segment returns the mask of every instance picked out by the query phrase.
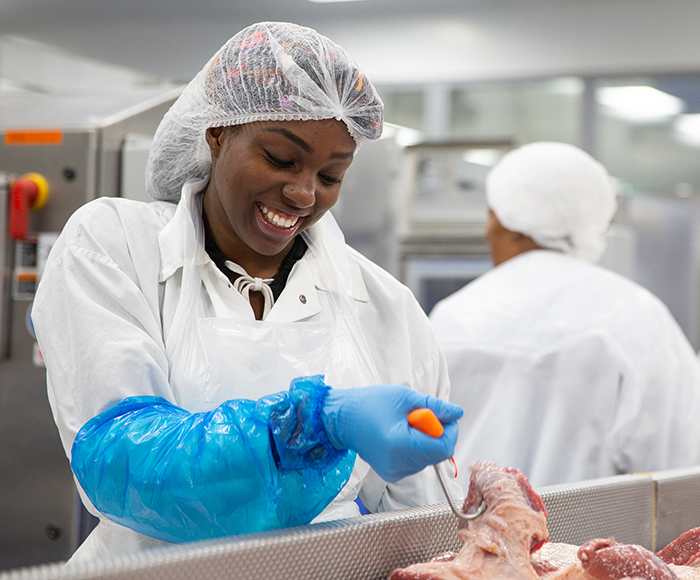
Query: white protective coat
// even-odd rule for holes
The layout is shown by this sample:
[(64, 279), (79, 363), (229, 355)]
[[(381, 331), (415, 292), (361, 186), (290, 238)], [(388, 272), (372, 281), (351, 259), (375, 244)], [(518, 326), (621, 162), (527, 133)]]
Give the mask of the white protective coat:
[[(69, 221), (53, 249), (38, 291), (32, 315), (48, 370), (49, 401), (68, 457), (76, 433), (88, 420), (127, 397), (141, 395), (160, 396), (191, 411), (199, 411), (241, 394), (217, 389), (184, 394), (171, 386), (172, 363), (166, 350), (179, 301), (182, 284), (184, 227), (174, 217), (177, 205), (169, 202), (143, 203), (103, 197), (82, 207)], [(410, 291), (377, 266), (345, 246), (329, 261), (348, 260), (353, 287), (348, 289), (357, 307), (358, 315), (380, 382), (405, 384), (422, 393), (444, 398), (450, 394), (445, 362), (426, 318)], [(393, 484), (386, 484), (359, 458), (348, 485), (316, 521), (360, 515), (354, 499), (358, 495), (372, 512), (445, 502), (432, 468)], [(334, 309), (320, 273), (329, 265), (320, 263), (309, 250), (293, 268), (285, 288), (266, 319), (265, 323), (333, 323)], [(237, 292), (206, 254), (200, 290), (206, 316), (230, 321), (255, 322), (250, 304)], [(83, 560), (126, 554), (164, 544), (103, 519), (73, 558)], [(281, 389), (260, 382), (245, 398), (258, 398)], [(99, 515), (81, 491), (82, 499), (93, 513)], [(184, 186), (201, 189), (205, 181)], [(454, 495), (461, 493), (455, 484)], [(198, 314), (192, 313), (193, 325)]]
[(700, 461), (700, 363), (682, 331), (662, 302), (638, 285), (599, 266), (553, 251), (528, 251), (497, 266), (440, 303), (431, 311), (431, 322), (446, 357), (452, 386), (450, 400), (465, 408), (455, 455), (463, 487), (470, 473), (464, 470), (470, 461), (485, 459), (523, 470), (535, 487), (633, 472), (658, 470), (693, 465)]

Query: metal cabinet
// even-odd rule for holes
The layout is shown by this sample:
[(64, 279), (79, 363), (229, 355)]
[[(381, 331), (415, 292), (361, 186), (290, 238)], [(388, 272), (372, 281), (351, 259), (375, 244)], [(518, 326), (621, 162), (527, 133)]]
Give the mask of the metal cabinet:
[[(29, 314), (36, 284), (51, 244), (71, 214), (84, 203), (99, 196), (120, 196), (122, 148), (128, 135), (134, 133), (153, 135), (160, 120), (180, 91), (167, 90), (142, 102), (133, 102), (136, 97), (124, 97), (107, 107), (100, 103), (91, 109), (103, 111), (101, 116), (89, 116), (90, 107), (86, 107), (83, 124), (61, 118), (61, 105), (49, 95), (28, 95), (19, 102), (0, 101), (0, 270), (3, 274), (0, 289), (0, 570), (67, 559), (91, 529), (91, 520), (80, 504), (71, 472), (53, 420), (46, 392), (45, 369), (33, 335)], [(7, 226), (10, 185), (28, 171), (41, 174), (49, 184), (49, 197), (45, 207), (30, 214), (29, 234), (22, 240), (10, 239)], [(32, 111), (55, 109), (55, 123), (48, 127), (31, 127)]]

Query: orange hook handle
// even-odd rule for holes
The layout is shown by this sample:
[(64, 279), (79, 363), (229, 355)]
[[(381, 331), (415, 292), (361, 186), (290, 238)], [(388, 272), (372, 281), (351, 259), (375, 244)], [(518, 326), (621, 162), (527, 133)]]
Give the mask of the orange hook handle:
[(408, 422), (410, 426), (434, 438), (439, 438), (443, 435), (444, 429), (443, 425), (436, 416), (433, 411), (427, 408), (421, 408), (411, 411), (408, 415)]
[[(425, 408), (418, 408), (408, 414), (408, 422), (410, 426), (432, 437), (437, 438), (441, 437), (444, 432), (444, 427), (432, 410)], [(453, 456), (450, 459), (454, 467), (455, 473), (455, 477), (457, 477), (457, 466)]]

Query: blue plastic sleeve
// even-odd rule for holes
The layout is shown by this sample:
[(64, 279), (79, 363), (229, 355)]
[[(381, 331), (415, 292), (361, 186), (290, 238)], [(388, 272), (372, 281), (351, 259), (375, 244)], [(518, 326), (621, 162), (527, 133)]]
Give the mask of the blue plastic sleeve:
[(329, 504), (348, 481), (355, 461), (355, 453), (331, 447), (319, 414), (328, 389), (321, 376), (294, 379), (289, 391), (271, 395), (258, 400), (230, 400), (209, 412), (191, 413), (156, 396), (130, 397), (87, 422), (77, 435), (72, 448), (71, 466), (82, 488), (95, 507), (108, 518), (140, 533), (171, 542), (192, 541), (307, 524)]

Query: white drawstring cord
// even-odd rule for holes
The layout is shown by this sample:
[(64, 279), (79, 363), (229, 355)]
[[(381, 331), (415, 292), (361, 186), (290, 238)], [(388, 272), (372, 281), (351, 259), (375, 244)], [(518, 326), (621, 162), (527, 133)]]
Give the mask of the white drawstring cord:
[(227, 260), (225, 264), (228, 269), (240, 275), (233, 283), (234, 288), (250, 303), (250, 291), (256, 291), (262, 293), (264, 300), (264, 305), (262, 319), (265, 320), (274, 303), (274, 296), (269, 284), (273, 282), (273, 278), (264, 279), (250, 276), (242, 267), (235, 263)]

